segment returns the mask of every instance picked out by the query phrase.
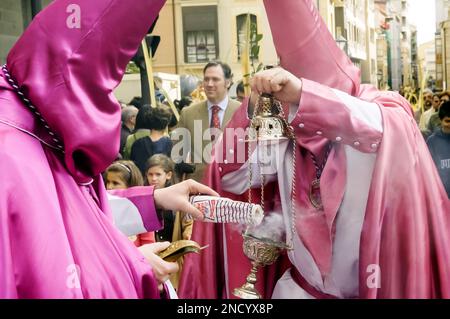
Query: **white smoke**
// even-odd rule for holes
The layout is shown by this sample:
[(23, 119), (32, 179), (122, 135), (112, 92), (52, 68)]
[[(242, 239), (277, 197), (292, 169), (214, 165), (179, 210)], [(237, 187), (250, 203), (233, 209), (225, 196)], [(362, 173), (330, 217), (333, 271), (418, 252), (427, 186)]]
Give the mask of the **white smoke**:
[(231, 225), (232, 229), (238, 233), (242, 234), (246, 231), (248, 226), (244, 224), (235, 223), (231, 223), (228, 225)]
[(260, 239), (269, 239), (276, 242), (285, 242), (285, 234), (286, 234), (283, 216), (280, 212), (272, 212), (265, 216), (261, 224), (257, 226), (248, 229), (248, 233), (253, 236)]

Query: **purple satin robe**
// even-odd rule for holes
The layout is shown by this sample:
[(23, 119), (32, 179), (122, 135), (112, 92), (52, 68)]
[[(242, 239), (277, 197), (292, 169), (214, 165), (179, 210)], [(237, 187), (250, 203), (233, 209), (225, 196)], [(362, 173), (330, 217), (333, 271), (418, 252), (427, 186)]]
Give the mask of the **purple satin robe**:
[(0, 168), (2, 172), (0, 189), (0, 298), (159, 298), (157, 284), (149, 264), (129, 240), (113, 225), (104, 186), (99, 174), (113, 161), (118, 151), (120, 126), (120, 106), (111, 92), (120, 81), (126, 67), (165, 1), (161, 0), (137, 0), (132, 3), (121, 0), (55, 0), (36, 17), (8, 55), (7, 64), (9, 71), (21, 89), (64, 144), (64, 154), (44, 144), (53, 144), (53, 140), (36, 116), (25, 106), (0, 70)]

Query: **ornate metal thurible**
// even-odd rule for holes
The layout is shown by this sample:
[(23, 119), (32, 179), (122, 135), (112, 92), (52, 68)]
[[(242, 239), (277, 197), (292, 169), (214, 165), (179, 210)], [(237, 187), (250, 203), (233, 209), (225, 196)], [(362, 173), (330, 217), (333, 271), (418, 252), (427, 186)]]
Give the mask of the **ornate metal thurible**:
[(261, 239), (247, 234), (243, 234), (244, 240), (243, 247), (245, 255), (251, 260), (252, 268), (249, 275), (247, 276), (245, 284), (239, 288), (236, 288), (233, 293), (236, 296), (243, 299), (261, 299), (261, 295), (255, 287), (257, 280), (256, 275), (258, 268), (273, 264), (278, 258), (282, 250), (288, 247), (283, 243), (279, 243), (266, 239)]
[[(250, 159), (251, 155), (251, 142), (257, 142), (270, 143), (288, 139), (292, 141), (293, 160), (292, 167), (292, 173), (294, 178), (295, 174), (295, 136), (292, 127), (290, 127), (284, 117), (284, 113), (280, 102), (274, 99), (272, 95), (263, 94), (258, 99), (254, 111), (250, 126), (248, 142), (248, 158)], [(234, 295), (240, 298), (247, 299), (260, 299), (261, 295), (255, 288), (257, 280), (256, 275), (258, 268), (274, 263), (284, 249), (291, 249), (293, 238), (295, 231), (295, 203), (291, 199), (292, 226), (288, 245), (265, 238), (258, 238), (249, 234), (248, 228), (243, 235), (243, 250), (245, 255), (251, 260), (252, 268), (246, 279), (246, 283), (233, 291)], [(261, 201), (260, 205), (264, 210), (264, 176), (261, 172), (261, 164), (258, 158), (258, 163), (260, 172), (261, 188)], [(249, 203), (251, 203), (251, 190), (253, 176), (251, 159), (249, 160)], [(293, 179), (291, 196), (295, 198), (295, 184)]]
[(251, 122), (248, 141), (267, 141), (287, 139), (288, 132), (286, 120), (284, 119), (281, 104), (270, 95), (262, 94), (258, 99)]

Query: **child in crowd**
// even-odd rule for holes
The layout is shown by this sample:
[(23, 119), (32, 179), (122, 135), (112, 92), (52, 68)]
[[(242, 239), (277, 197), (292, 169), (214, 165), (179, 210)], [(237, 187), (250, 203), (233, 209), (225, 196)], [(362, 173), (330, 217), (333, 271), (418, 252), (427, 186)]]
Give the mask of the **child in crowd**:
[[(144, 181), (142, 175), (139, 169), (132, 161), (124, 160), (116, 161), (107, 168), (104, 174), (104, 178), (105, 184), (107, 190), (120, 189), (125, 189), (130, 187), (139, 186), (144, 186)], [(136, 235), (138, 236), (133, 236), (129, 237), (131, 241), (133, 241), (136, 246), (139, 247), (145, 244), (154, 243), (155, 239), (154, 232), (148, 232), (146, 233)]]
[[(168, 156), (161, 154), (157, 154), (149, 158), (146, 164), (146, 175), (145, 173), (146, 184), (155, 186), (156, 189), (160, 188), (164, 188), (172, 185), (174, 180), (175, 172), (174, 163)], [(191, 238), (193, 221), (187, 218), (185, 214), (181, 212), (177, 212), (172, 214), (164, 213), (164, 229), (155, 232), (157, 241), (169, 241), (188, 240)], [(183, 258), (178, 259), (180, 270), (178, 273), (173, 274), (170, 279), (175, 289), (178, 287), (179, 276), (181, 273)]]

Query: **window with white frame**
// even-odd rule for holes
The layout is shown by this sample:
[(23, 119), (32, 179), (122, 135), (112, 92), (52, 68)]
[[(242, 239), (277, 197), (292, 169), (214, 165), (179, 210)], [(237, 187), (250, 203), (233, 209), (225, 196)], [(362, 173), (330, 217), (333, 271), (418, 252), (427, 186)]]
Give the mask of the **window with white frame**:
[(218, 45), (217, 6), (195, 6), (191, 7), (182, 7), (184, 40), (185, 56), (185, 62), (190, 63), (202, 63), (217, 59), (218, 55)]

